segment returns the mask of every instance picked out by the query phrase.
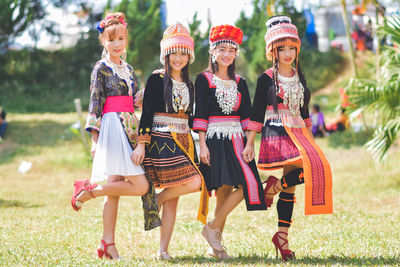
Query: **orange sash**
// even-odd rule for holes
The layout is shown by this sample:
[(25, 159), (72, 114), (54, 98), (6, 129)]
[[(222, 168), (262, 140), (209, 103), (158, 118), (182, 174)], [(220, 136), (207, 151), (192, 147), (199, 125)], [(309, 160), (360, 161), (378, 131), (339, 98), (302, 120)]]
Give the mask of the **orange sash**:
[(330, 165), (322, 151), (310, 135), (308, 130), (306, 127), (298, 128), (292, 128), (285, 126), (286, 131), (298, 149), (303, 163), (305, 183), (305, 215), (320, 214), (331, 214), (333, 209), (332, 192), (332, 174)]

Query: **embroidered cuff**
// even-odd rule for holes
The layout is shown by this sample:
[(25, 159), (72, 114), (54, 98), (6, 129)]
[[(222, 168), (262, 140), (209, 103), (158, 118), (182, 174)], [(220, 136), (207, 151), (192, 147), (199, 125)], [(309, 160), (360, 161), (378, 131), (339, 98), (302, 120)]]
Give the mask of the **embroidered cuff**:
[(134, 100), (134, 106), (139, 108), (141, 109), (143, 104), (144, 90), (144, 88), (142, 89), (135, 94), (134, 98), (133, 102)]
[(248, 128), (250, 120), (248, 117), (247, 119), (241, 120), (241, 124), (242, 128), (244, 131), (248, 130)]
[(263, 126), (263, 124), (259, 122), (251, 121), (249, 121), (247, 129), (248, 130), (257, 131), (255, 132), (261, 133)]
[(150, 144), (151, 136), (147, 133), (145, 134), (140, 134), (138, 137), (138, 143), (141, 143)]
[(306, 127), (311, 127), (312, 125), (311, 119), (309, 118), (308, 118), (304, 120)]
[(101, 117), (97, 118), (95, 114), (90, 114), (89, 112), (87, 119), (87, 121), (85, 125), (85, 130), (91, 133), (92, 128), (93, 129), (99, 132), (100, 131), (101, 121)]
[(208, 120), (201, 119), (195, 118), (193, 124), (193, 130), (196, 131), (202, 131), (207, 132), (208, 124)]

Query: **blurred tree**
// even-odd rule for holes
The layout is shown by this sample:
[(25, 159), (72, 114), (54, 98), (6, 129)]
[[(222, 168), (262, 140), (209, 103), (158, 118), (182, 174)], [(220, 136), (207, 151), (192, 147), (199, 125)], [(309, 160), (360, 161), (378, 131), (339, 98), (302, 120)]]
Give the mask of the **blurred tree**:
[(194, 39), (195, 59), (194, 63), (191, 65), (190, 70), (193, 77), (198, 73), (199, 73), (206, 69), (208, 65), (209, 53), (209, 49), (208, 34), (211, 28), (211, 23), (212, 22), (208, 21), (208, 28), (205, 33), (201, 33), (200, 28), (201, 21), (197, 17), (197, 11), (193, 17), (193, 21), (189, 24), (189, 28), (191, 35)]
[[(47, 5), (52, 5), (56, 7), (63, 7), (69, 4), (82, 2), (82, 3), (86, 2), (82, 0), (49, 0), (44, 3), (44, 1), (36, 0), (0, 0), (0, 52), (8, 48), (15, 40), (15, 38), (21, 35), (25, 31), (35, 22), (41, 20), (43, 21), (38, 26), (41, 30), (45, 30), (49, 33), (54, 35), (57, 34), (54, 29), (54, 24), (44, 19), (47, 16), (46, 9)], [(35, 36), (37, 29), (32, 32)]]
[(380, 34), (389, 38), (395, 46), (383, 46), (380, 58), (379, 70), (374, 78), (364, 79), (352, 79), (347, 87), (347, 92), (350, 101), (353, 105), (351, 106), (352, 111), (358, 113), (364, 111), (371, 112), (378, 115), (378, 127), (374, 134), (374, 136), (366, 145), (367, 149), (372, 153), (376, 162), (383, 162), (389, 149), (397, 139), (400, 132), (400, 57), (399, 49), (400, 43), (400, 16), (388, 17), (383, 27), (380, 28)]
[(127, 61), (133, 66), (140, 81), (143, 85), (148, 75), (150, 75), (156, 65), (159, 64), (160, 46), (160, 41), (162, 37), (161, 17), (160, 12), (161, 4), (162, 0), (122, 0), (115, 10), (120, 11), (125, 13), (127, 22), (129, 26), (129, 46), (127, 50)]
[(45, 11), (41, 1), (37, 0), (2, 0), (0, 3), (0, 49), (3, 50), (9, 47), (9, 45), (13, 43), (16, 37), (20, 35), (25, 31), (29, 24), (37, 20), (43, 19), (45, 16)]

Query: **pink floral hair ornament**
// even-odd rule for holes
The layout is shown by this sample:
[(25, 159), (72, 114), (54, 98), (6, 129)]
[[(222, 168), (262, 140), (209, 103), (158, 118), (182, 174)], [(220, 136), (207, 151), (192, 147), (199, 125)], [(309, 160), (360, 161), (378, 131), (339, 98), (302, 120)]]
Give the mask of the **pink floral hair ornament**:
[[(97, 29), (100, 35), (104, 30), (105, 26), (105, 25), (108, 20), (113, 19), (116, 17), (112, 15), (110, 16), (108, 16), (104, 19), (99, 22), (97, 26)], [(120, 21), (122, 25), (127, 26), (127, 24), (123, 18), (121, 17), (119, 17), (119, 21)]]

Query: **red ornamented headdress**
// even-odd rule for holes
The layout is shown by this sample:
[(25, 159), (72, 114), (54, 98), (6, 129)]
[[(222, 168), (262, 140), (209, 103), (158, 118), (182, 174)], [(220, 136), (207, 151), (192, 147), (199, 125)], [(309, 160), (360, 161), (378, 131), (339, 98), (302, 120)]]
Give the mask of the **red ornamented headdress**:
[(243, 33), (241, 29), (237, 27), (230, 25), (224, 24), (226, 25), (221, 25), (213, 27), (210, 31), (209, 37), (210, 49), (210, 50), (215, 48), (218, 45), (222, 43), (227, 43), (234, 46), (237, 50), (238, 49), (240, 44), (242, 43)]

